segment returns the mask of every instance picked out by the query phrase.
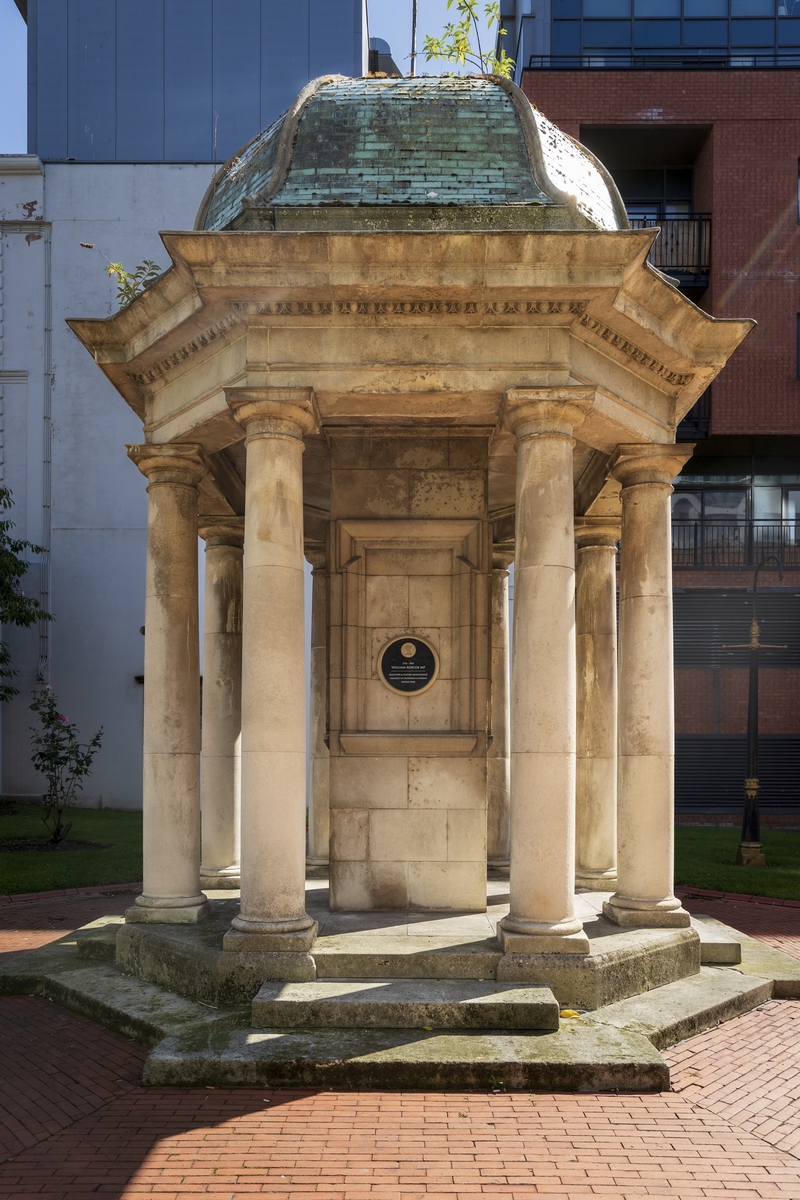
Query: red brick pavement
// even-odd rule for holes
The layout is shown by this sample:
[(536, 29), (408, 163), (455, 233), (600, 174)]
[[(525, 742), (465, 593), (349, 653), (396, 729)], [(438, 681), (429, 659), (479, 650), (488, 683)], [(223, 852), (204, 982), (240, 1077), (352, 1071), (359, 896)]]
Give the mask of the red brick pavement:
[(56, 899), (51, 898), (20, 901), (0, 907), (0, 961), (6, 961), (14, 954), (39, 947), (57, 940), (66, 934), (105, 915), (124, 912), (133, 902), (135, 892), (66, 896)]
[(800, 907), (786, 905), (762, 903), (752, 899), (735, 900), (731, 899), (717, 899), (709, 896), (695, 897), (683, 894), (682, 903), (692, 913), (708, 915), (795, 958), (800, 959)]
[[(800, 1002), (779, 1001), (668, 1050), (675, 1091), (659, 1095), (348, 1093), (258, 1089), (145, 1089), (138, 1085), (144, 1049), (40, 998), (0, 999), (0, 1119), (8, 1161), (0, 1164), (0, 1200), (78, 1200), (82, 1197), (241, 1200), (254, 1193), (289, 1200), (430, 1200), (501, 1196), (564, 1198), (594, 1196), (615, 1200), (646, 1196), (666, 1200), (782, 1198), (800, 1200)], [(42, 901), (27, 933), (49, 940), (67, 930), (47, 926), (47, 904)], [(97, 897), (71, 902), (71, 919), (80, 924), (96, 916)], [(774, 922), (779, 908), (762, 908), (773, 920), (762, 935), (768, 940), (793, 934)], [(106, 911), (120, 911), (128, 897), (106, 897)], [(1, 913), (0, 922), (20, 926), (19, 913)], [(66, 916), (63, 899), (53, 908), (53, 916)], [(704, 898), (701, 909), (716, 912)]]

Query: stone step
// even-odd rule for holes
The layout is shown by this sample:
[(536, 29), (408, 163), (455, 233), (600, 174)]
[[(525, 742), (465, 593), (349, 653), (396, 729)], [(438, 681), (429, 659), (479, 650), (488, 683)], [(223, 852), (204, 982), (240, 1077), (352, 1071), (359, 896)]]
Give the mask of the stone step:
[(717, 922), (703, 915), (692, 915), (692, 926), (700, 937), (701, 965), (735, 965), (740, 963), (742, 959), (741, 945)]
[(669, 1087), (669, 1070), (664, 1060), (645, 1035), (596, 1025), (580, 1020), (562, 1020), (560, 1031), (543, 1033), (361, 1029), (268, 1030), (204, 1028), (165, 1038), (149, 1055), (142, 1072), (144, 1085), (160, 1087), (229, 1086), (401, 1090), (531, 1090), (563, 1092), (659, 1091)]
[(559, 1007), (550, 988), (468, 980), (447, 980), (369, 979), (290, 983), (267, 982), (263, 985), (252, 1002), (252, 1025), (257, 1028), (419, 1029), (436, 1030), (454, 1029), (535, 1030), (556, 1031), (559, 1027)]

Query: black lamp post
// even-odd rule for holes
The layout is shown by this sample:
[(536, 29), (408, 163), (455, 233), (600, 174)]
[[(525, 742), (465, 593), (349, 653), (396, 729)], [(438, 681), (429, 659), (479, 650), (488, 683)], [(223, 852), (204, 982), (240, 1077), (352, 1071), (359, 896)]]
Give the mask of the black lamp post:
[(744, 786), (745, 802), (741, 838), (736, 857), (736, 864), (753, 867), (766, 867), (766, 862), (760, 837), (758, 759), (758, 692), (759, 648), (787, 648), (784, 646), (761, 644), (757, 619), (757, 589), (759, 572), (769, 562), (775, 562), (782, 582), (782, 563), (776, 555), (768, 555), (760, 561), (754, 572), (752, 615), (749, 644), (724, 645), (723, 648), (747, 648), (750, 652), (747, 736), (747, 775)]

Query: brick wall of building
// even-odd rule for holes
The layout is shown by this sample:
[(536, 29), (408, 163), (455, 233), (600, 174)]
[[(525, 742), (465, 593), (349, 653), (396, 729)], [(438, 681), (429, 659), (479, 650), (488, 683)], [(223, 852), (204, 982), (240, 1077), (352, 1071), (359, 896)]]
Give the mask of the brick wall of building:
[[(675, 670), (675, 714), (676, 734), (743, 734), (747, 733), (748, 669), (722, 668), (717, 670), (701, 668)], [(761, 668), (759, 672), (759, 732), (763, 735), (800, 735), (800, 671), (795, 669)]]
[(696, 165), (695, 208), (713, 213), (711, 285), (702, 303), (716, 316), (755, 317), (759, 323), (713, 386), (712, 434), (800, 434), (800, 383), (797, 378), (797, 315), (800, 311), (800, 227), (798, 223), (798, 156), (800, 152), (800, 71), (755, 69), (707, 71), (529, 71), (523, 75), (523, 88), (532, 102), (565, 131), (579, 138), (581, 125), (653, 125), (655, 135), (659, 125), (706, 125), (712, 131)]

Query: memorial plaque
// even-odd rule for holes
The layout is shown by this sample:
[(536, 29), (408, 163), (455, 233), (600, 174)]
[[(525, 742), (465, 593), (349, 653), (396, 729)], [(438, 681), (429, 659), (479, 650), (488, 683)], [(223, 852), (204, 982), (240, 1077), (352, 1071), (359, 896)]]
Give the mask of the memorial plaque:
[(435, 677), (437, 669), (436, 657), (432, 649), (425, 641), (412, 637), (400, 637), (389, 643), (380, 654), (379, 671), (384, 681), (391, 689), (401, 693), (410, 694), (421, 691), (429, 685)]

